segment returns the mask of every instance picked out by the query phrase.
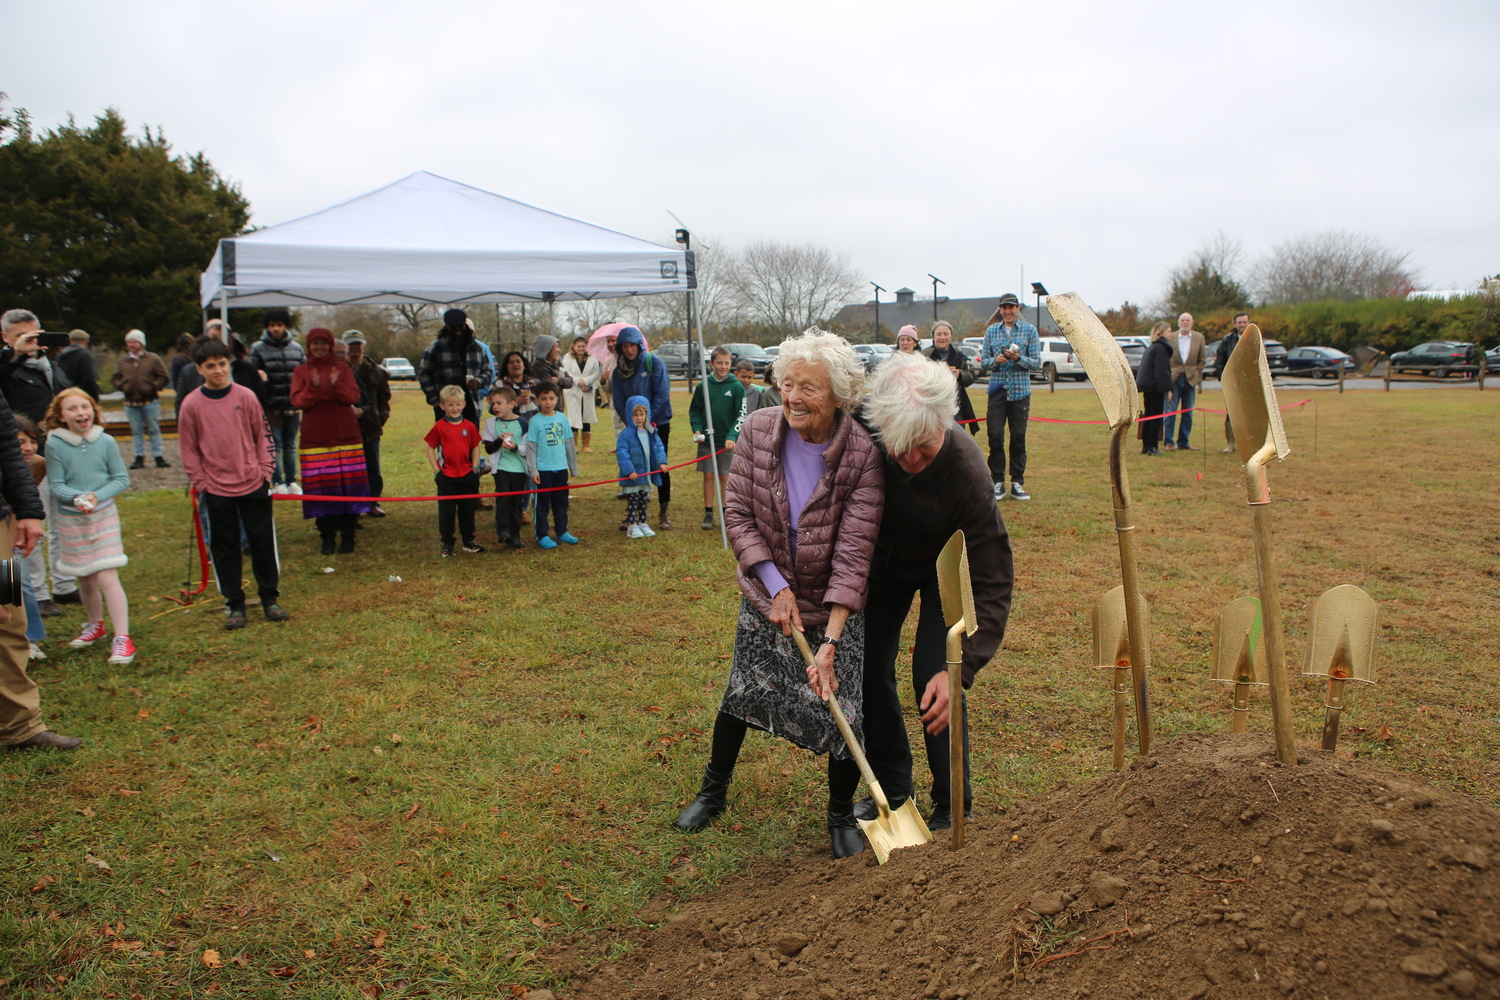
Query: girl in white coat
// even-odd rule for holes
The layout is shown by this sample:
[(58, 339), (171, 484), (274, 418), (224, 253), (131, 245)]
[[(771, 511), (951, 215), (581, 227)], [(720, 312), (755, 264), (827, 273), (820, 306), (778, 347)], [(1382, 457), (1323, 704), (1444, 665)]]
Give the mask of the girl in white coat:
[(591, 429), (596, 420), (594, 395), (602, 380), (602, 368), (600, 362), (587, 352), (587, 339), (578, 336), (572, 343), (570, 351), (562, 360), (563, 370), (573, 378), (573, 386), (564, 390), (566, 412), (575, 435), (575, 448), (584, 452), (591, 452)]

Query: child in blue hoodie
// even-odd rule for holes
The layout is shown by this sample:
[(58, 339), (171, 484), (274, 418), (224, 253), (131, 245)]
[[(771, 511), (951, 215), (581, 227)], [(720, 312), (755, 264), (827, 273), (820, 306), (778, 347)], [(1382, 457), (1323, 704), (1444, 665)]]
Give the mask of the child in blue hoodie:
[(650, 421), (650, 406), (645, 396), (635, 395), (627, 399), (629, 425), (620, 432), (617, 438), (616, 454), (621, 477), (628, 477), (628, 481), (622, 484), (627, 501), (627, 538), (651, 537), (656, 534), (647, 523), (647, 508), (652, 485), (660, 485), (662, 475), (668, 468), (665, 446)]

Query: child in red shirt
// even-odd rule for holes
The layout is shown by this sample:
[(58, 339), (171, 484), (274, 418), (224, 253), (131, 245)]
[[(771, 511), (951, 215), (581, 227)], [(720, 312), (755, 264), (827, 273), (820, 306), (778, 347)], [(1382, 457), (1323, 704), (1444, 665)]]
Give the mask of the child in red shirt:
[[(424, 438), (439, 497), (479, 493), (478, 461), (482, 446), (478, 428), (463, 416), (467, 395), (462, 387), (450, 384), (440, 391), (438, 399), (445, 418), (437, 421)], [(485, 550), (474, 540), (476, 499), (438, 500), (442, 556), (454, 556), (454, 523), (456, 515), (465, 553), (480, 554)]]

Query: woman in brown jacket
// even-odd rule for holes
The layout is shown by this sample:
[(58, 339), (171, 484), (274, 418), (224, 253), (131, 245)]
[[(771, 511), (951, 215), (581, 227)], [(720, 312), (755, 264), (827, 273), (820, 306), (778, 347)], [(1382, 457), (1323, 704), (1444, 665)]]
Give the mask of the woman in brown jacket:
[[(747, 729), (751, 726), (781, 736), (816, 753), (829, 752), (828, 828), (834, 858), (848, 857), (864, 849), (852, 811), (859, 773), (824, 701), (825, 694), (842, 692), (841, 704), (857, 737), (863, 722), (861, 687), (868, 573), (883, 508), (883, 465), (877, 446), (852, 415), (863, 394), (864, 372), (850, 345), (838, 336), (813, 329), (783, 343), (773, 369), (783, 397), (781, 408), (756, 410), (745, 421), (726, 482), (725, 523), (738, 564), (738, 581), (743, 594), (728, 682), (715, 723), (712, 750), (700, 793), (675, 821), (679, 830), (700, 830), (725, 809), (729, 782)], [(790, 633), (802, 630), (817, 651), (814, 668), (807, 668)]]

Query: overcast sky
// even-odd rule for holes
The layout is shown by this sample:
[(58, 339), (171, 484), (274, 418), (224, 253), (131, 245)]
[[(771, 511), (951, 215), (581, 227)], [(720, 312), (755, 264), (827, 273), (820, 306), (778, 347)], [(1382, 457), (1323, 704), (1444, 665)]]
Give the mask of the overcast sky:
[(42, 130), (116, 106), (134, 131), (159, 125), (179, 153), (201, 152), (248, 197), (255, 225), (275, 225), (422, 169), (646, 239), (670, 241), (676, 212), (702, 240), (736, 246), (760, 239), (828, 245), (870, 280), (931, 295), (930, 271), (955, 298), (997, 294), (1040, 279), (1052, 292), (1077, 291), (1098, 309), (1159, 297), (1167, 270), (1221, 229), (1254, 257), (1278, 241), (1331, 228), (1372, 235), (1411, 256), (1427, 288), (1461, 287), (1500, 270), (1500, 2), (1485, 0), (1237, 3), (767, 0), (668, 5), (609, 2), (325, 2), (6, 2), (0, 5), (0, 34), (8, 41), (0, 88)]

